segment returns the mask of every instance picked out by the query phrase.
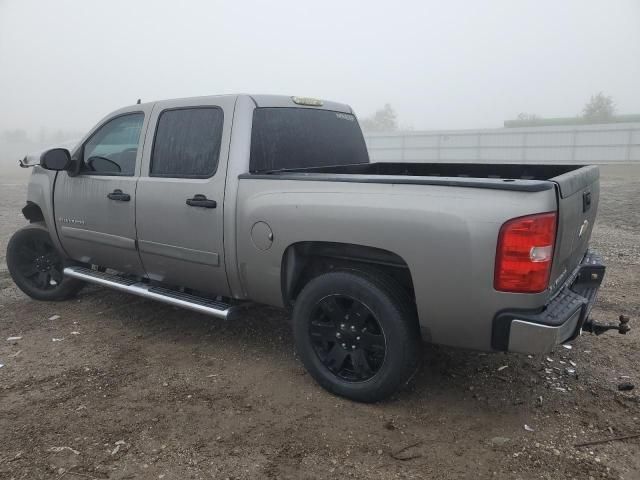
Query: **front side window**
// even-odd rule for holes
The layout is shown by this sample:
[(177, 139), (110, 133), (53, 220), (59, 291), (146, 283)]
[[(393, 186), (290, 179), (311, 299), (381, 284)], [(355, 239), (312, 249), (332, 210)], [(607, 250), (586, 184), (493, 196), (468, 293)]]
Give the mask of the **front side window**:
[(215, 107), (200, 107), (169, 110), (162, 112), (158, 120), (151, 160), (150, 175), (162, 177), (193, 178), (207, 178), (212, 176), (217, 169), (221, 146), (224, 117), (222, 109)]
[(134, 113), (117, 117), (102, 126), (85, 144), (83, 150), (83, 163), (80, 172), (88, 174), (130, 176), (134, 175), (137, 154), (140, 136), (144, 119), (144, 113)]

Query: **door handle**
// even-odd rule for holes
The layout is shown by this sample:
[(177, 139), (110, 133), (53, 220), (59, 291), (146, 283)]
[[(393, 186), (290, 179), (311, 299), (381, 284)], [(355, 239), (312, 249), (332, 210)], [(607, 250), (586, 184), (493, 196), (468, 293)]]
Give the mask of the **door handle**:
[(197, 194), (192, 198), (186, 199), (186, 204), (190, 206), (200, 207), (207, 208), (216, 208), (218, 203), (214, 200), (207, 199), (206, 195), (201, 194)]
[(129, 194), (124, 193), (119, 189), (115, 189), (113, 192), (108, 194), (107, 197), (112, 200), (121, 201), (130, 201), (131, 198)]

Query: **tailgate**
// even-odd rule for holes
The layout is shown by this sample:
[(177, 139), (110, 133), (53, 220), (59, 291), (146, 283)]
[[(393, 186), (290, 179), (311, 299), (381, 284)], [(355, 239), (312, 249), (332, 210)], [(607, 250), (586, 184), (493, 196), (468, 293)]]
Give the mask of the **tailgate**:
[(556, 186), (558, 201), (558, 232), (549, 289), (553, 292), (557, 290), (580, 263), (586, 252), (596, 216), (599, 197), (599, 168), (595, 166), (585, 166), (550, 179)]

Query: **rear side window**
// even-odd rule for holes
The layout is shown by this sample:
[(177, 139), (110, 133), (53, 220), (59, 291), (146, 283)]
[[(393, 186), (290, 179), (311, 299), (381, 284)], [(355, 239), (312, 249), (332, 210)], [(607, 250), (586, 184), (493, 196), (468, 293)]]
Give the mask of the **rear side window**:
[(258, 108), (254, 110), (252, 131), (250, 169), (253, 173), (276, 170), (332, 166), (365, 163), (369, 162), (368, 154), (362, 133), (356, 120), (353, 115), (334, 111), (299, 108)]
[(195, 178), (207, 178), (212, 176), (217, 169), (220, 151), (224, 117), (222, 109), (216, 107), (206, 108), (192, 108), (169, 110), (162, 112), (158, 120), (152, 153), (150, 175), (162, 177)]

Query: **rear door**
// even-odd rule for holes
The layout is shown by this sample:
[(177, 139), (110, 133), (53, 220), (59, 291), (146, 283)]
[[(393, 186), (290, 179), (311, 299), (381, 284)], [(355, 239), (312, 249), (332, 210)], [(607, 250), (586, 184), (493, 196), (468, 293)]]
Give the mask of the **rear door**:
[(180, 287), (185, 287), (212, 294), (225, 295), (229, 293), (224, 261), (223, 236), (223, 208), (227, 162), (235, 97), (208, 97), (203, 99), (177, 100), (156, 103), (150, 122), (153, 141), (145, 145), (142, 170), (137, 190), (136, 218), (139, 252), (149, 278)]
[(136, 193), (136, 184), (140, 169), (145, 132), (153, 105), (138, 105), (120, 111), (99, 124), (74, 154), (74, 158), (82, 162), (78, 173), (73, 176), (66, 172), (58, 172), (54, 192), (54, 206), (57, 231), (64, 249), (71, 258), (84, 262), (142, 276), (144, 272), (136, 247), (135, 211)]

